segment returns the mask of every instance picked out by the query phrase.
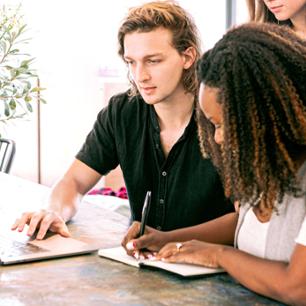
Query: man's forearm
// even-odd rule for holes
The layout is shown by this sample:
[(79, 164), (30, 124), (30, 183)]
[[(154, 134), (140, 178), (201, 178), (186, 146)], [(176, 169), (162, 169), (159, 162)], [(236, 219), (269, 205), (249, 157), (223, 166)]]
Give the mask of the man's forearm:
[(56, 212), (63, 218), (65, 222), (69, 221), (75, 214), (77, 211), (78, 206), (82, 199), (83, 195), (78, 192), (77, 185), (72, 181), (65, 181), (65, 179), (62, 179), (53, 187), (50, 195), (49, 200), (48, 209)]

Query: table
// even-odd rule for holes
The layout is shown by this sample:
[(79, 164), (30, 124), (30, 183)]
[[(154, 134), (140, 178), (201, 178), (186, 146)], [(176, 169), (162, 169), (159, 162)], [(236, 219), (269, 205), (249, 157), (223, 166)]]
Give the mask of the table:
[[(11, 306), (78, 305), (201, 305), (283, 305), (253, 293), (237, 283), (227, 274), (223, 274), (192, 279), (184, 279), (161, 270), (139, 269), (99, 257), (96, 252), (92, 254), (9, 266), (0, 267), (0, 306), (7, 305)], [(69, 229), (74, 237), (80, 237), (84, 240), (97, 242), (102, 247), (110, 247), (118, 245), (128, 226), (128, 218), (115, 212), (103, 208), (103, 203), (97, 204), (83, 202), (77, 215), (69, 225)], [(11, 222), (13, 216), (19, 216), (25, 209), (39, 207), (49, 191), (47, 187), (32, 183), (16, 177), (0, 173), (0, 211), (1, 225)]]

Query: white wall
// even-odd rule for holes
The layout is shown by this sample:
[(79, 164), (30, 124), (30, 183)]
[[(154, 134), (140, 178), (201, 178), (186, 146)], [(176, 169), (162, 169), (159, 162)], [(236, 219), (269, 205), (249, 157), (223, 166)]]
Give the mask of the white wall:
[(240, 24), (249, 20), (249, 16), (247, 7), (246, 0), (236, 0), (236, 24)]
[[(29, 35), (33, 38), (31, 44), (31, 53), (37, 59), (35, 64), (41, 79), (41, 86), (48, 89), (42, 94), (48, 103), (41, 107), (41, 167), (42, 184), (50, 185), (66, 170), (84, 141), (85, 137), (91, 128), (98, 112), (106, 102), (104, 98), (105, 79), (109, 83), (121, 84), (125, 82), (125, 67), (117, 55), (117, 32), (120, 22), (126, 13), (127, 8), (144, 2), (137, 0), (114, 0), (110, 2), (99, 0), (76, 1), (68, 0), (22, 0), (22, 7), (29, 28)], [(180, 0), (179, 3), (193, 15), (202, 35), (203, 49), (209, 48), (223, 35), (225, 28), (225, 0), (212, 1), (206, 0)], [(29, 123), (18, 123), (16, 127), (7, 129), (7, 136), (17, 140), (17, 154), (12, 170), (13, 174), (37, 181), (37, 131), (36, 112)], [(115, 72), (116, 77), (109, 76), (101, 77), (109, 72)], [(5, 3), (18, 3), (21, 1), (6, 0)]]

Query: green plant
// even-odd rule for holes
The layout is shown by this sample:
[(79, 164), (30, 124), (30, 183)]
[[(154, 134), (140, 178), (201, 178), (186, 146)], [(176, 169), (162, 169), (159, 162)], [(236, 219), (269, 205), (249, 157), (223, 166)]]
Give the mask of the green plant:
[[(26, 117), (33, 109), (32, 104), (37, 102), (38, 95), (42, 89), (38, 85), (38, 77), (35, 71), (32, 67), (33, 59), (29, 54), (25, 53), (26, 47), (30, 39), (25, 36), (27, 27), (20, 12), (20, 5), (17, 9), (9, 8), (4, 6), (0, 8), (0, 123), (5, 123), (9, 120)], [(40, 101), (45, 102), (41, 97)]]

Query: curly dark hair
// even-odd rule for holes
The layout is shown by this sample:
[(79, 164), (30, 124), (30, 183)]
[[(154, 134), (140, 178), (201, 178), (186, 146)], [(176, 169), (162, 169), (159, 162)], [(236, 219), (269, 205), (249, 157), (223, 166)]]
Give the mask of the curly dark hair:
[(198, 63), (198, 79), (206, 86), (218, 89), (219, 94), (217, 98), (222, 107), (224, 141), (221, 147), (214, 142), (214, 127), (204, 116), (198, 108), (198, 131), (201, 149), (203, 154), (210, 157), (219, 170), (223, 179), (226, 196), (231, 196), (242, 203), (249, 202), (254, 205), (262, 198), (263, 207), (274, 208), (275, 200), (281, 202), (285, 193), (292, 194), (297, 197), (301, 192), (296, 174), (298, 169), (297, 157), (306, 151), (306, 43), (302, 40), (289, 28), (266, 23), (249, 23), (230, 30), (211, 50), (205, 53)]
[[(196, 70), (196, 63), (201, 54), (200, 41), (197, 28), (191, 16), (181, 7), (173, 1), (153, 1), (130, 9), (121, 26), (118, 32), (118, 36), (119, 48), (118, 52), (121, 58), (124, 59), (124, 39), (126, 34), (134, 32), (149, 32), (161, 27), (170, 30), (173, 36), (173, 46), (180, 54), (190, 47), (194, 47), (196, 54), (196, 59), (193, 65), (188, 69), (183, 71), (182, 81), (185, 90), (196, 95), (198, 90), (198, 84)], [(129, 78), (130, 82), (132, 86), (131, 91), (131, 95), (135, 95), (139, 93), (134, 82)]]

